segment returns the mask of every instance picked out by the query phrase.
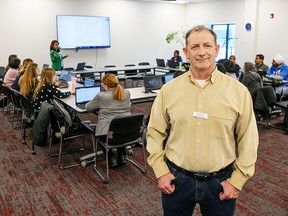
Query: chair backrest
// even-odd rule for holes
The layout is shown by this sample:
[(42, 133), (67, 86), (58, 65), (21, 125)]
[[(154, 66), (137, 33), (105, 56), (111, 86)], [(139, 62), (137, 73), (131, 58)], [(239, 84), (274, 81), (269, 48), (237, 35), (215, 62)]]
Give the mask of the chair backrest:
[(266, 86), (259, 88), (254, 92), (252, 96), (254, 108), (254, 110), (256, 110), (263, 116), (268, 117), (271, 115), (271, 111), (273, 106), (277, 101), (277, 98), (274, 90), (272, 86)]
[[(118, 75), (118, 71), (115, 70), (114, 72), (114, 70), (112, 71), (107, 72), (104, 74), (111, 73), (117, 76)], [(104, 66), (104, 68), (112, 68), (117, 66), (115, 65), (108, 65)]]
[(72, 67), (65, 67), (67, 68), (64, 68), (61, 70), (72, 71), (75, 69)]
[(115, 117), (111, 122), (110, 124), (108, 133), (109, 143), (111, 145), (115, 144), (116, 145), (135, 141), (136, 140), (142, 136), (144, 114), (140, 113), (136, 113), (138, 114), (134, 114), (128, 115)]
[(2, 87), (5, 83), (1, 80), (0, 81), (0, 93), (3, 93), (3, 91)]
[(13, 97), (11, 92), (11, 88), (3, 84), (2, 86), (3, 94), (8, 98), (9, 102), (13, 103), (14, 105)]
[(261, 87), (260, 90), (262, 93), (266, 101), (267, 105), (274, 105), (277, 101), (276, 93), (275, 92), (272, 86), (263, 86), (265, 87)]
[(0, 78), (4, 78), (5, 72), (5, 67), (4, 66), (0, 66)]
[[(124, 71), (125, 75), (129, 76), (134, 75), (132, 76), (137, 75), (137, 70), (126, 70)], [(137, 65), (133, 64), (128, 64), (124, 65), (124, 67), (134, 67)]]
[(93, 66), (89, 65), (85, 65), (85, 68), (88, 69), (93, 69)]
[[(148, 62), (141, 62), (137, 64), (140, 66), (148, 66), (151, 64)], [(150, 69), (139, 69), (139, 72), (142, 73), (150, 72), (152, 70)]]
[(17, 91), (14, 91), (16, 97), (20, 102), (20, 104), (24, 112), (26, 118), (29, 118), (34, 117), (32, 118), (36, 117), (34, 115), (33, 117), (34, 111), (32, 104), (28, 98), (21, 93)]
[(20, 102), (20, 98), (15, 95), (19, 92), (18, 91), (11, 88), (10, 87), (10, 91), (14, 106), (20, 109), (22, 109), (22, 106)]

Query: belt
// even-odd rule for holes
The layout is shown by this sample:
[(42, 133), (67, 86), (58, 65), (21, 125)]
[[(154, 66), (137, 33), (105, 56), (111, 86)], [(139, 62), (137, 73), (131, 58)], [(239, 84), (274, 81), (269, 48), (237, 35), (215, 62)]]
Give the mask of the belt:
[(208, 172), (195, 172), (186, 170), (180, 167), (179, 167), (175, 164), (169, 160), (167, 158), (167, 163), (170, 165), (179, 172), (187, 176), (189, 176), (199, 181), (207, 181), (213, 179), (211, 178), (216, 178), (223, 177), (227, 172), (228, 171), (232, 168), (232, 164), (230, 164), (226, 167), (216, 172), (206, 173)]

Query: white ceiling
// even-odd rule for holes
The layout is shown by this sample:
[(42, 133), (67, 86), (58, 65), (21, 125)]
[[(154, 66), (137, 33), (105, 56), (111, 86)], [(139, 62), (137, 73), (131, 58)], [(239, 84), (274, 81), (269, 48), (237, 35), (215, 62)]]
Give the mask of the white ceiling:
[(168, 2), (173, 3), (196, 3), (207, 2), (216, 1), (220, 1), (218, 0), (134, 0), (137, 1), (156, 2), (166, 2), (170, 3)]

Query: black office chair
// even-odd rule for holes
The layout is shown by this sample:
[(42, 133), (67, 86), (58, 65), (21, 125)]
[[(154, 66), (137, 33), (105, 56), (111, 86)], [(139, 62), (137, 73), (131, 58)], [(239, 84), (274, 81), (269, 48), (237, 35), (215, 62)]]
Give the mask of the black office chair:
[[(142, 75), (154, 75), (154, 73), (150, 70), (152, 69), (139, 69), (139, 73)], [(148, 62), (141, 62), (137, 64), (140, 66), (148, 66), (151, 64)]]
[(4, 78), (5, 72), (5, 67), (4, 66), (0, 66), (0, 79)]
[[(131, 86), (134, 87), (134, 82), (136, 79), (136, 85), (137, 87), (139, 83), (140, 82), (138, 81), (143, 79), (143, 76), (139, 76), (138, 74), (138, 70), (136, 69), (132, 69), (134, 70), (124, 70), (125, 77), (126, 81), (125, 82), (125, 88), (127, 84), (127, 82), (129, 82), (133, 85)], [(134, 67), (137, 65), (133, 64), (128, 64), (124, 65), (124, 67)]]
[[(131, 159), (126, 155), (126, 160), (130, 162), (134, 165), (140, 170), (144, 173), (146, 173), (147, 165), (146, 161), (145, 146), (142, 144), (143, 124), (144, 115), (142, 114), (134, 114), (116, 117), (111, 121), (107, 135), (108, 136), (102, 136), (96, 137), (96, 143), (94, 148), (95, 152), (95, 164), (94, 169), (96, 172), (105, 183), (108, 183), (109, 179), (109, 170), (108, 155), (108, 151), (116, 148), (125, 147), (127, 152), (127, 146), (132, 146), (141, 142), (143, 151), (143, 158), (144, 168)], [(106, 175), (102, 174), (102, 172), (98, 169), (97, 152), (98, 144), (102, 145), (105, 149), (104, 153), (106, 158)]]
[(1, 111), (5, 112), (3, 111), (5, 111), (5, 107), (7, 106), (9, 102), (9, 98), (5, 94), (3, 90), (2, 86), (6, 84), (1, 80), (0, 81), (0, 97), (1, 95), (0, 103)]
[[(55, 109), (51, 109), (50, 113), (50, 118), (49, 139), (49, 153), (52, 157), (54, 156), (58, 156), (58, 165), (60, 169), (65, 169), (73, 167), (80, 165), (80, 162), (75, 163), (67, 165), (61, 164), (61, 158), (63, 154), (63, 146), (64, 142), (70, 140), (70, 144), (72, 139), (83, 138), (82, 141), (83, 147), (75, 151), (81, 151), (85, 149), (85, 140), (84, 138), (90, 135), (93, 143), (95, 139), (94, 130), (85, 123), (80, 120), (76, 115), (71, 115), (63, 106), (63, 109), (67, 111), (63, 114), (63, 110), (55, 107)], [(59, 141), (59, 149), (58, 153), (52, 153), (52, 142), (56, 142), (54, 141)], [(67, 121), (67, 117), (71, 119)]]
[[(119, 80), (118, 73), (118, 71), (114, 70), (116, 71), (112, 70), (108, 72), (104, 72), (106, 73), (104, 74), (111, 73), (118, 77)], [(105, 65), (104, 68), (112, 68), (116, 67), (116, 65)]]
[(274, 90), (272, 86), (265, 86), (256, 90), (252, 96), (253, 101), (253, 105), (256, 118), (259, 121), (266, 119), (268, 120), (268, 126), (272, 126), (271, 123), (271, 118), (282, 114), (282, 110), (277, 108), (275, 105), (277, 101), (277, 98)]
[[(11, 88), (10, 89), (12, 98), (14, 107), (13, 119), (14, 119), (16, 114), (16, 121), (15, 119), (16, 124), (14, 128), (18, 129), (19, 128), (18, 126), (19, 121), (20, 123), (19, 114), (22, 114), (23, 110), (20, 100), (20, 98), (16, 96), (21, 92), (18, 92), (18, 91)], [(20, 126), (21, 130), (22, 128), (22, 124)], [(22, 120), (20, 121), (22, 122)]]
[[(18, 99), (22, 108), (22, 121), (21, 130), (22, 140), (22, 144), (26, 144), (26, 130), (28, 127), (32, 127), (33, 123), (37, 116), (38, 111), (34, 110), (32, 104), (28, 98), (19, 92), (17, 91), (15, 91), (15, 95)], [(34, 145), (32, 145), (32, 154), (35, 154)]]
[[(8, 121), (11, 122), (12, 126), (13, 126), (14, 119), (15, 115), (15, 111), (19, 108), (15, 105), (19, 105), (15, 100), (13, 93), (11, 88), (5, 85), (2, 85), (3, 93), (7, 98), (8, 99), (7, 104), (8, 102), (7, 107), (8, 115), (7, 118), (8, 116)], [(8, 107), (10, 105), (11, 103), (11, 107)]]

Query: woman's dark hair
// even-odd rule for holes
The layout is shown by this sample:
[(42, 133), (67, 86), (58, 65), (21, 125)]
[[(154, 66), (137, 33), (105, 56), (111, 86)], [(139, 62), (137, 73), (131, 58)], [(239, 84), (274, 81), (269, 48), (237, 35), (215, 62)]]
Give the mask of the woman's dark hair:
[(18, 69), (20, 65), (21, 61), (20, 59), (16, 58), (12, 58), (9, 63), (9, 67), (14, 69)]
[(17, 58), (17, 55), (15, 54), (11, 54), (10, 56), (9, 54), (8, 61), (8, 65), (9, 63), (13, 58)]
[(60, 49), (55, 50), (54, 48), (54, 44), (57, 43), (58, 43), (59, 46), (59, 42), (56, 40), (52, 40), (54, 41), (51, 41), (50, 47), (50, 51), (53, 50), (58, 51), (56, 52), (60, 52)]
[(179, 50), (175, 50), (174, 52), (176, 52), (179, 56)]
[(227, 71), (224, 65), (223, 64), (218, 62), (216, 65), (218, 70), (223, 73), (226, 74)]
[(226, 70), (226, 72), (233, 73), (235, 73), (236, 75), (237, 71), (236, 67), (230, 60), (226, 59), (221, 59), (219, 60), (218, 60), (217, 64), (223, 64)]

